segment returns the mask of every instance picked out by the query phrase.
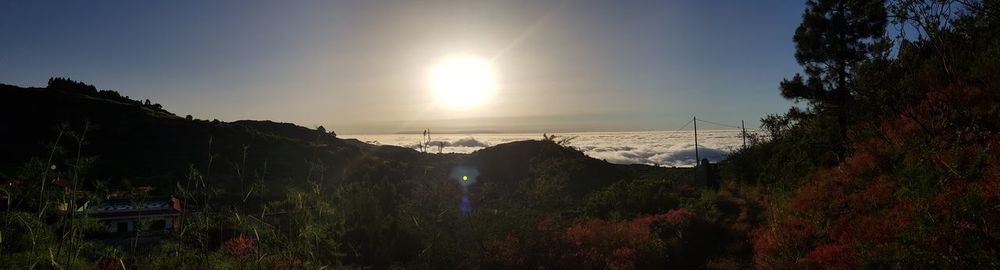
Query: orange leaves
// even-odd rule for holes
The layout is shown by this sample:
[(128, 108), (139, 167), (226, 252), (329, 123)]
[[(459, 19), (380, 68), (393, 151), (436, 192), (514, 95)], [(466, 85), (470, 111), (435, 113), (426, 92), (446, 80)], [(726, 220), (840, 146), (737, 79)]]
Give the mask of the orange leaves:
[[(770, 209), (771, 223), (757, 230), (754, 241), (755, 262), (759, 268), (786, 268), (790, 267), (851, 269), (863, 267), (860, 263), (873, 261), (890, 262), (910, 259), (927, 260), (921, 263), (942, 263), (946, 266), (955, 266), (981, 259), (970, 259), (967, 254), (981, 254), (985, 259), (996, 256), (982, 246), (987, 238), (1000, 238), (994, 220), (1000, 220), (1000, 165), (1000, 136), (995, 114), (999, 109), (1000, 97), (973, 87), (953, 86), (929, 91), (924, 100), (895, 117), (882, 121), (878, 132), (868, 138), (852, 138), (851, 154), (835, 167), (818, 170), (805, 180), (787, 204)], [(935, 254), (940, 257), (929, 257), (913, 254)]]
[(491, 260), (497, 265), (509, 268), (540, 268), (605, 269), (635, 269), (642, 264), (665, 259), (666, 249), (663, 241), (679, 237), (688, 229), (697, 217), (686, 209), (675, 209), (662, 214), (641, 216), (631, 219), (611, 222), (595, 218), (589, 219), (560, 229), (555, 218), (544, 218), (535, 226), (535, 230), (525, 236), (508, 235), (493, 242), (490, 248)]
[(105, 270), (116, 270), (121, 269), (122, 264), (120, 263), (120, 259), (118, 258), (106, 258), (99, 261), (98, 262), (98, 269)]
[(808, 265), (807, 268), (840, 269), (859, 269), (859, 264), (857, 254), (850, 248), (843, 245), (832, 244), (828, 245), (823, 245), (816, 247), (813, 251), (806, 255), (804, 264)]
[(513, 235), (508, 235), (502, 239), (497, 240), (492, 243), (490, 255), (495, 262), (505, 267), (523, 267), (525, 264), (525, 257), (520, 254), (527, 245), (521, 241), (521, 239)]
[(303, 262), (300, 258), (287, 258), (278, 256), (276, 259), (276, 261), (272, 269), (278, 270), (301, 269)]
[(233, 257), (241, 260), (245, 260), (250, 258), (254, 247), (255, 241), (254, 239), (245, 235), (241, 234), (224, 242), (224, 247), (227, 254)]
[(872, 170), (868, 167), (858, 170), (833, 168), (817, 173), (812, 180), (804, 183), (800, 191), (789, 203), (785, 211), (777, 212), (771, 224), (757, 231), (754, 243), (757, 266), (763, 268), (787, 267), (800, 264), (804, 257), (809, 268), (855, 269), (860, 250), (865, 250), (865, 254), (881, 254), (887, 245), (900, 230), (909, 227), (910, 202), (896, 198), (893, 194), (896, 187), (895, 179), (884, 175), (873, 178), (852, 177), (855, 171)]
[(681, 208), (682, 209), (676, 209), (668, 211), (666, 214), (657, 215), (658, 218), (661, 218), (667, 222), (675, 224), (683, 223), (691, 221), (696, 216), (689, 211), (685, 209)]
[(754, 261), (755, 265), (759, 268), (768, 269), (783, 266), (787, 267), (797, 261), (799, 256), (803, 256), (802, 252), (810, 249), (809, 244), (816, 240), (819, 233), (814, 225), (804, 220), (795, 218), (781, 220), (774, 224), (758, 229), (754, 237), (753, 246), (755, 252)]
[(598, 219), (592, 219), (576, 225), (570, 226), (562, 237), (574, 252), (571, 256), (582, 260), (585, 266), (610, 269), (634, 269), (637, 256), (637, 249), (655, 240), (650, 226), (655, 222), (666, 222), (668, 214), (653, 216), (645, 216), (630, 220), (615, 222), (608, 222)]
[(842, 166), (843, 169), (848, 170), (846, 173), (855, 177), (864, 175), (875, 171), (880, 167), (880, 163), (883, 162), (880, 158), (873, 153), (868, 151), (860, 151), (846, 159)]
[(853, 269), (857, 263), (859, 254), (882, 254), (897, 233), (910, 226), (909, 216), (912, 212), (912, 204), (907, 200), (898, 198), (894, 195), (898, 184), (894, 177), (884, 174), (881, 156), (870, 152), (859, 151), (837, 167), (818, 171), (808, 180), (803, 182), (798, 193), (789, 202), (783, 211), (777, 211), (771, 224), (758, 231), (754, 244), (757, 266), (762, 268), (785, 267), (801, 264), (803, 257), (809, 268)]
[[(993, 175), (984, 183), (981, 191), (981, 195), (985, 200), (989, 202), (1000, 203), (1000, 175)], [(1000, 165), (995, 170), (1000, 172)]]
[(579, 247), (589, 246), (590, 247), (624, 245), (633, 245), (648, 240), (651, 234), (646, 223), (638, 220), (634, 220), (630, 222), (620, 222), (608, 223), (598, 219), (592, 219), (580, 224), (574, 225), (567, 229), (565, 234), (566, 240), (570, 243)]

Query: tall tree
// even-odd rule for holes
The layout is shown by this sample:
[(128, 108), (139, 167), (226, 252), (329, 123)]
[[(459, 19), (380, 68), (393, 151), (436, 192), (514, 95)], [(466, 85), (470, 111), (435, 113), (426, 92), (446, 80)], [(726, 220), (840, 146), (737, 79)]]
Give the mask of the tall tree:
[(782, 96), (789, 100), (806, 101), (813, 108), (821, 112), (835, 113), (838, 117), (840, 130), (843, 136), (847, 119), (847, 106), (852, 96), (851, 91), (852, 73), (855, 67), (877, 50), (873, 43), (884, 36), (887, 21), (885, 3), (881, 0), (807, 0), (802, 22), (795, 32), (794, 39), (796, 46), (795, 56), (799, 64), (803, 66), (806, 78), (797, 73), (792, 79), (783, 80), (780, 85)]

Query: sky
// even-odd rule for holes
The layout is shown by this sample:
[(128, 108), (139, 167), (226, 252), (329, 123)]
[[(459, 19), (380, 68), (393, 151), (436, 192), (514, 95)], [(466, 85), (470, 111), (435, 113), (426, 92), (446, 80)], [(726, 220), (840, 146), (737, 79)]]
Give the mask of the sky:
[[(44, 86), (49, 77), (67, 77), (142, 100), (147, 98), (175, 114), (227, 121), (250, 119), (290, 122), (309, 127), (321, 126), (342, 134), (389, 133), (429, 129), (440, 132), (540, 132), (676, 130), (694, 117), (734, 125), (745, 119), (748, 127), (756, 127), (763, 115), (784, 112), (793, 104), (779, 97), (778, 82), (801, 71), (795, 60), (792, 36), (800, 21), (805, 2), (792, 0), (730, 1), (713, 0), (607, 1), (598, 0), (396, 1), (39, 1), (0, 1), (0, 83), (27, 86)], [(495, 72), (497, 90), (484, 105), (459, 109), (437, 106), (427, 82), (432, 67), (452, 55), (473, 55), (489, 60)]]

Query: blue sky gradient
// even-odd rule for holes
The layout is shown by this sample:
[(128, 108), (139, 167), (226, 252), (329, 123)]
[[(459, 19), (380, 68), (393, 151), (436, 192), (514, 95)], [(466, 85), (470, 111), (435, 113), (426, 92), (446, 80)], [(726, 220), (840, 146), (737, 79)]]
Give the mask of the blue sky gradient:
[[(778, 82), (800, 70), (794, 59), (793, 33), (800, 21), (804, 5), (801, 1), (519, 1), (0, 1), (0, 83), (41, 87), (49, 77), (68, 77), (143, 100), (147, 98), (180, 115), (219, 120), (268, 119), (310, 126), (322, 125), (342, 133), (385, 133), (429, 128), (444, 131), (481, 130), (524, 132), (667, 130), (677, 129), (693, 116), (736, 125), (741, 119), (754, 128), (763, 115), (784, 111), (792, 104), (779, 97)], [(501, 86), (494, 100), (482, 108), (460, 111), (432, 107), (425, 81), (428, 65), (457, 52), (493, 58)]]

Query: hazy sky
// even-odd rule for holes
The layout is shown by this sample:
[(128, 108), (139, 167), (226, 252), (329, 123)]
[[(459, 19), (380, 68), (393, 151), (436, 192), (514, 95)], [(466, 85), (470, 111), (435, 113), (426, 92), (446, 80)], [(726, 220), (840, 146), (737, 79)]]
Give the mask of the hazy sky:
[[(6, 1), (0, 2), (0, 83), (42, 87), (50, 76), (68, 77), (142, 100), (147, 98), (178, 114), (219, 120), (267, 119), (309, 126), (322, 125), (339, 133), (377, 133), (429, 129), (441, 131), (474, 130), (538, 132), (573, 131), (669, 130), (678, 129), (693, 116), (737, 125), (741, 119), (754, 128), (765, 114), (785, 111), (790, 104), (779, 97), (778, 82), (800, 70), (794, 59), (793, 33), (801, 18), (804, 1), (788, 0), (758, 1), (596, 1), (580, 0), (414, 1)], [(465, 111), (436, 107), (426, 84), (430, 67), (448, 55), (469, 54), (493, 59), (500, 89), (488, 104)]]

